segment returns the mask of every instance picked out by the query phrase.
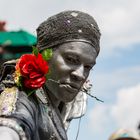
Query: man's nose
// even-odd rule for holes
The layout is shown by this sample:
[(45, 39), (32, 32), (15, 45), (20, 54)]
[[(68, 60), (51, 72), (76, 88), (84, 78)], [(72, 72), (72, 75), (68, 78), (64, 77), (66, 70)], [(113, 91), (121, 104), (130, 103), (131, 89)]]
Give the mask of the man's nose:
[(84, 71), (84, 66), (82, 65), (74, 69), (71, 73), (72, 78), (75, 80), (76, 80), (80, 81), (85, 80)]

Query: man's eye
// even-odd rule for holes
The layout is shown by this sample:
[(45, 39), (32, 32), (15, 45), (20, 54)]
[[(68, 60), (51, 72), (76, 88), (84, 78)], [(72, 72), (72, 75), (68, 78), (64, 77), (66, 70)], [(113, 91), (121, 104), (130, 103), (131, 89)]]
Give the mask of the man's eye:
[(91, 70), (92, 68), (92, 66), (88, 65), (87, 65), (83, 67), (87, 70)]
[(77, 64), (78, 62), (78, 60), (72, 57), (66, 57), (66, 61), (69, 63), (73, 64)]

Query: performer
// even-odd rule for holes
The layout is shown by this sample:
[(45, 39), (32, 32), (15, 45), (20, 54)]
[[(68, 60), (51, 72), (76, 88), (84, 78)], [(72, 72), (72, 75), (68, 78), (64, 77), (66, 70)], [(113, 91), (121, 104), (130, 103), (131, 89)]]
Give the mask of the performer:
[(87, 98), (85, 93), (87, 89), (85, 85), (83, 91), (83, 83), (87, 84), (87, 80), (90, 70), (96, 63), (96, 59), (99, 53), (100, 47), (100, 32), (97, 24), (93, 17), (84, 12), (76, 11), (64, 11), (47, 19), (47, 20), (41, 23), (37, 29), (37, 46), (38, 50), (34, 47), (34, 54), (26, 54), (17, 60), (10, 61), (5, 63), (1, 71), (1, 79), (0, 90), (1, 94), (0, 99), (0, 139), (15, 140), (67, 140), (67, 136), (66, 131), (71, 120), (85, 114), (86, 100)]

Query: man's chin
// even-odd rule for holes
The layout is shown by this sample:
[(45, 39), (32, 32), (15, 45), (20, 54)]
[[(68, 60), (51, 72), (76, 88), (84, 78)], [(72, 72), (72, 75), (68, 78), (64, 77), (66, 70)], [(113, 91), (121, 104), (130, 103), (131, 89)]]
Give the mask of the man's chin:
[(74, 95), (69, 95), (61, 97), (61, 100), (66, 103), (69, 102), (73, 101), (76, 96), (77, 96), (78, 92), (76, 93), (72, 94)]

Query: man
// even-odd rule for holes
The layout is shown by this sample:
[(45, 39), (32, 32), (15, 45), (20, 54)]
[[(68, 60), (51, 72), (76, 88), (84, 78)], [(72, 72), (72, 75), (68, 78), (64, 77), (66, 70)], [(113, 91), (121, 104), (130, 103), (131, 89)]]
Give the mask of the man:
[[(52, 56), (48, 62), (51, 73), (48, 80), (47, 79), (44, 86), (42, 84), (46, 78), (42, 76), (41, 72), (48, 72), (47, 63), (42, 60), (42, 55), (38, 53), (37, 58), (32, 55), (24, 55), (17, 63), (16, 61), (16, 73), (15, 75), (15, 62), (9, 62), (5, 64), (2, 72), (1, 85), (0, 114), (1, 114), (0, 121), (0, 130), (1, 134), (0, 137), (2, 140), (2, 136), (6, 134), (8, 140), (17, 140), (21, 139), (38, 140), (67, 140), (66, 130), (70, 121), (74, 118), (84, 115), (83, 111), (85, 104), (85, 94), (81, 91), (84, 83), (85, 83), (91, 69), (96, 63), (96, 59), (99, 53), (100, 47), (100, 32), (97, 24), (95, 20), (89, 15), (85, 13), (78, 11), (65, 11), (60, 13), (49, 18), (41, 24), (39, 26), (37, 29), (37, 39), (38, 37), (37, 47), (42, 54), (43, 54), (46, 49), (51, 48), (52, 50)], [(29, 97), (27, 94), (27, 89), (19, 89), (15, 84), (15, 77), (13, 77), (20, 71), (17, 71), (19, 67), (21, 72), (25, 75), (24, 80), (24, 87), (28, 87), (28, 89), (35, 88), (37, 89)], [(77, 101), (82, 99), (82, 104), (78, 105)], [(26, 57), (22, 63), (23, 57)], [(31, 79), (35, 79), (32, 82)], [(80, 111), (80, 114), (76, 113)], [(24, 66), (24, 62), (26, 62)]]

